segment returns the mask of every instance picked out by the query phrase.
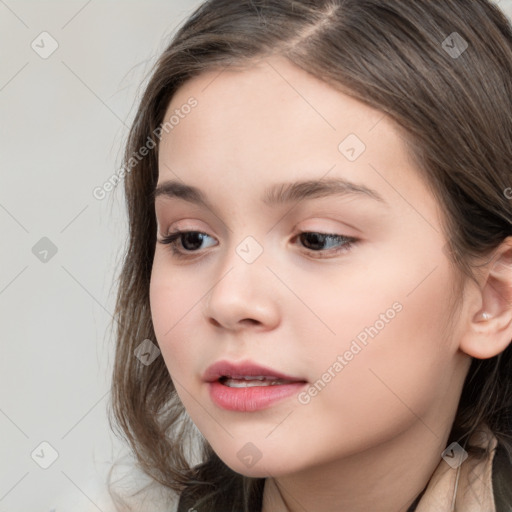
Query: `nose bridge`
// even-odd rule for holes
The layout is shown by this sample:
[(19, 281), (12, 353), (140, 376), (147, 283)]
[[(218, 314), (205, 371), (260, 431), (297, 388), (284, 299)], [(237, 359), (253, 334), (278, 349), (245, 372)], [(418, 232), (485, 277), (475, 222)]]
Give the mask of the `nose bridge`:
[(217, 280), (208, 295), (205, 314), (225, 326), (233, 326), (242, 321), (251, 320), (266, 324), (275, 322), (277, 316), (275, 291), (271, 283), (267, 282), (272, 276), (266, 267), (267, 263), (263, 246), (254, 236), (248, 235), (229, 249), (229, 253), (222, 256), (224, 260)]
[[(263, 245), (253, 235), (246, 235), (240, 242), (232, 244), (225, 255), (221, 256), (224, 260), (220, 276), (220, 280), (216, 288), (218, 288), (222, 281), (226, 281), (228, 291), (235, 292), (235, 287), (237, 295), (243, 291), (243, 295), (253, 295), (255, 287), (269, 277), (267, 277), (268, 272), (264, 255), (265, 251)], [(237, 287), (241, 287), (239, 291)]]
[(243, 262), (248, 265), (252, 265), (261, 257), (264, 252), (264, 248), (262, 244), (252, 235), (248, 235), (236, 246), (235, 251), (236, 253)]

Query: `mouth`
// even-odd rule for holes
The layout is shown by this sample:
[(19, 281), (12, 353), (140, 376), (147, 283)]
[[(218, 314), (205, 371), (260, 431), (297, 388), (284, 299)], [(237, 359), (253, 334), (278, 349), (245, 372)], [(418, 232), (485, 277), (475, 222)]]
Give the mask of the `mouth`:
[(234, 363), (227, 361), (219, 361), (208, 368), (203, 376), (203, 380), (207, 384), (210, 397), (217, 406), (228, 411), (243, 412), (253, 412), (265, 409), (298, 393), (307, 385), (307, 380), (300, 377), (289, 376), (267, 367), (248, 361), (240, 363)]

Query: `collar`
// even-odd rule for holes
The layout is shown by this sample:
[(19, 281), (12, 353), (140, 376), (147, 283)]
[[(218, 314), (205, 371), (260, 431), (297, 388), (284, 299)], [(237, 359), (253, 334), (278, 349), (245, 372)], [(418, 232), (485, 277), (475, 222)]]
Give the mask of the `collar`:
[[(414, 512), (496, 512), (493, 489), (492, 476), (492, 465), (498, 442), (494, 435), (487, 426), (483, 425), (472, 435), (470, 442), (483, 448), (489, 447), (490, 455), (480, 460), (470, 455), (457, 467), (453, 468), (454, 462), (449, 463), (443, 458), (435, 470)], [(453, 455), (454, 451), (449, 451), (448, 455)], [(456, 449), (454, 457), (458, 456)]]

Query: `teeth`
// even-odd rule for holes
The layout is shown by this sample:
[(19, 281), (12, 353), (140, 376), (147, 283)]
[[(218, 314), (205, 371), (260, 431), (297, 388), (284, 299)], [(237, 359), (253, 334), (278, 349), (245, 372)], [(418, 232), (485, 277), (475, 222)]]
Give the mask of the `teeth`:
[(285, 384), (287, 383), (287, 381), (280, 379), (269, 380), (268, 378), (264, 377), (253, 377), (231, 378), (227, 378), (225, 377), (221, 379), (221, 383), (229, 387), (238, 388), (248, 387), (265, 386), (269, 386)]
[[(259, 381), (266, 380), (276, 380), (275, 377), (271, 376), (251, 376), (231, 375), (229, 378), (239, 380), (261, 380)], [(228, 378), (228, 377), (222, 377), (224, 378)]]

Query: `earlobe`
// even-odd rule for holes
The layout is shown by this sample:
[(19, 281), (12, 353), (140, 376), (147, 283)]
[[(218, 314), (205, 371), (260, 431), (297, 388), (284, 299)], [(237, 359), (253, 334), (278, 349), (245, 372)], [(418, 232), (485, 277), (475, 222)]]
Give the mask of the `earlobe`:
[(485, 311), (475, 314), (474, 321), (487, 321), (491, 319), (492, 317), (493, 316), (489, 313)]
[(471, 313), (467, 329), (462, 338), (460, 344), (461, 350), (467, 354), (478, 359), (487, 359), (495, 356), (504, 351), (512, 341), (512, 237), (507, 237), (494, 252), (491, 260), (482, 270), (479, 303), (481, 304), (477, 311)]

